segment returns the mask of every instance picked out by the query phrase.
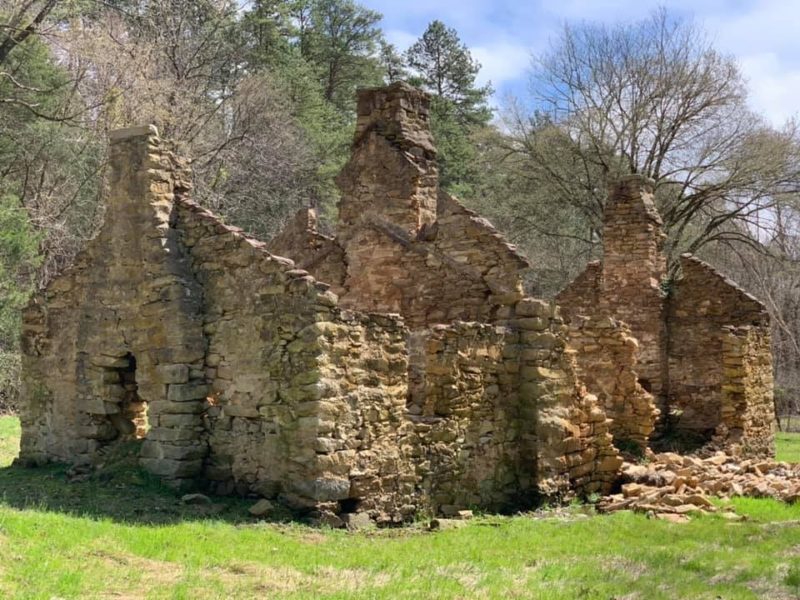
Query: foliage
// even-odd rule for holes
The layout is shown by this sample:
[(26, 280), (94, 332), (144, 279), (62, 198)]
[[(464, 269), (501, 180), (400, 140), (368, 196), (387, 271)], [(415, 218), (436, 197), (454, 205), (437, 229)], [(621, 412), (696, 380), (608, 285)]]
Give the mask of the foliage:
[(308, 21), (299, 33), (301, 53), (309, 62), (317, 67), (322, 85), (324, 98), (335, 105), (341, 112), (351, 112), (356, 87), (381, 83), (377, 54), (382, 38), (382, 31), (376, 26), (382, 15), (350, 0), (313, 0), (305, 4), (308, 10)]
[(437, 19), (430, 23), (420, 39), (407, 50), (406, 57), (409, 66), (417, 75), (423, 87), (442, 100), (437, 109), (437, 117), (452, 119), (461, 125), (474, 124), (486, 124), (491, 117), (491, 112), (487, 105), (487, 100), (492, 92), (490, 85), (479, 87), (474, 83), (481, 64), (474, 60), (466, 45), (462, 43), (456, 31)]
[(36, 269), (40, 263), (39, 238), (33, 230), (26, 213), (15, 196), (0, 196), (0, 413), (13, 408), (19, 386), (19, 349), (18, 344), (21, 316), (20, 312), (34, 288), (37, 275)]
[(599, 239), (597, 223), (579, 205), (564, 199), (580, 193), (586, 171), (574, 168), (575, 155), (571, 142), (557, 129), (543, 120), (536, 130), (529, 131), (526, 143), (530, 152), (552, 155), (548, 169), (541, 168), (526, 157), (504, 132), (486, 129), (479, 139), (476, 164), (483, 177), (473, 197), (466, 200), (500, 228), (529, 259), (532, 265), (526, 282), (528, 291), (537, 296), (551, 297), (578, 275), (588, 261), (599, 256)]
[(382, 40), (380, 52), (380, 65), (383, 72), (383, 80), (387, 84), (402, 80), (408, 79), (409, 75), (404, 57), (398, 51), (394, 45)]
[(477, 149), (474, 139), (482, 129), (487, 127), (492, 115), (487, 101), (492, 92), (491, 86), (477, 86), (475, 82), (480, 67), (454, 29), (446, 27), (440, 20), (431, 22), (421, 38), (408, 49), (405, 56), (408, 66), (413, 74), (411, 82), (424, 88), (434, 96), (431, 105), (431, 126), (434, 139), (437, 145), (441, 184), (443, 188), (459, 196), (472, 197), (481, 181), (481, 172), (476, 165)]
[[(673, 266), (682, 251), (696, 252), (706, 245), (721, 240), (755, 244), (754, 238), (728, 223), (737, 222), (751, 228), (759, 227), (759, 217), (780, 197), (798, 189), (798, 139), (793, 128), (774, 130), (748, 108), (746, 88), (735, 60), (720, 54), (691, 22), (675, 18), (662, 9), (636, 23), (609, 26), (589, 23), (566, 25), (550, 50), (537, 58), (530, 78), (535, 104), (572, 142), (585, 173), (583, 194), (562, 197), (599, 222), (607, 184), (621, 173), (640, 173), (656, 181), (656, 198), (669, 235), (668, 250)], [(519, 152), (544, 172), (554, 186), (561, 185), (564, 177), (549, 159), (558, 156), (532, 151), (527, 139), (532, 128), (523, 110), (512, 114), (512, 133)]]

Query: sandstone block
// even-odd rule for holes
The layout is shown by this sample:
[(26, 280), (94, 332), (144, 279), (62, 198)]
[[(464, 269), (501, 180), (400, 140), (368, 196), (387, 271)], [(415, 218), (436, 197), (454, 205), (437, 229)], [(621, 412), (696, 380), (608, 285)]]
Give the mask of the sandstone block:
[(189, 402), (189, 401), (205, 399), (209, 391), (208, 385), (204, 384), (189, 383), (185, 384), (173, 384), (169, 385), (167, 395), (167, 400), (171, 402)]
[(189, 378), (189, 369), (188, 365), (182, 364), (175, 364), (171, 365), (159, 365), (156, 370), (157, 370), (161, 383), (168, 384), (180, 384), (188, 382)]
[(252, 516), (257, 517), (262, 517), (266, 516), (271, 513), (274, 509), (274, 505), (270, 501), (266, 499), (261, 499), (250, 507), (248, 511)]

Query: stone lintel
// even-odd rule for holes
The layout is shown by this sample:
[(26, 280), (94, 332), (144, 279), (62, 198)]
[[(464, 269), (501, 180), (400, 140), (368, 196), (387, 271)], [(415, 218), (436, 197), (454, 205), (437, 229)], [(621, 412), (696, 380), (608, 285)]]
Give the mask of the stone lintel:
[(157, 129), (153, 124), (138, 126), (114, 130), (109, 133), (109, 139), (111, 143), (113, 143), (136, 137), (158, 137), (159, 135)]

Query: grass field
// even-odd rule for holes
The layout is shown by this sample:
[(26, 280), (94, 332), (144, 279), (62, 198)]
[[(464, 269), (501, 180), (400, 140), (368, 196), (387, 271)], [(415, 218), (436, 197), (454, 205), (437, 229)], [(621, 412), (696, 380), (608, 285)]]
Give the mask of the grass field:
[(800, 463), (800, 433), (789, 433), (781, 432), (777, 434), (776, 443), (777, 448), (776, 457), (778, 460), (787, 462)]
[[(14, 418), (0, 418), (0, 598), (199, 598), (408, 598), (675, 599), (800, 598), (800, 508), (767, 500), (737, 499), (733, 505), (748, 520), (734, 523), (715, 515), (695, 518), (682, 526), (623, 512), (610, 516), (588, 516), (583, 508), (512, 517), (478, 517), (463, 528), (430, 533), (419, 527), (358, 533), (313, 529), (296, 523), (258, 523), (248, 518), (243, 501), (220, 500), (210, 507), (182, 506), (174, 495), (132, 467), (82, 483), (66, 483), (62, 468), (25, 470), (7, 467), (16, 451), (19, 426)], [(797, 456), (799, 436), (780, 438), (783, 456)]]

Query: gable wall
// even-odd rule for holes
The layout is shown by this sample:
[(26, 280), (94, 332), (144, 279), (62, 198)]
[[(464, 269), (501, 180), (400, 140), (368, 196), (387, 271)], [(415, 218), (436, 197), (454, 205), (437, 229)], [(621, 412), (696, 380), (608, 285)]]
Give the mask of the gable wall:
[(149, 422), (147, 457), (161, 459), (156, 472), (179, 479), (198, 475), (204, 451), (196, 427), (176, 422), (176, 414), (199, 413), (198, 405), (205, 396), (201, 368), (205, 349), (200, 312), (203, 292), (193, 278), (171, 222), (175, 199), (189, 187), (170, 154), (161, 146), (153, 129), (123, 130), (112, 138), (106, 224), (72, 267), (33, 299), (23, 318), (23, 438), (21, 454), (22, 461), (64, 460), (87, 461), (103, 446), (122, 436), (120, 417), (124, 404), (124, 391), (115, 370), (129, 365), (129, 353), (135, 358), (138, 395), (146, 402)]
[(682, 274), (671, 293), (668, 305), (669, 351), (668, 355), (670, 376), (669, 393), (670, 420), (676, 429), (709, 434), (721, 423), (722, 389), (725, 369), (723, 349), (723, 341), (726, 337), (725, 326), (756, 326), (768, 333), (768, 315), (761, 304), (703, 262), (690, 256), (683, 256), (681, 260)]

